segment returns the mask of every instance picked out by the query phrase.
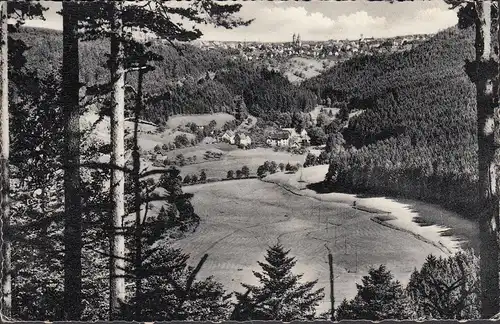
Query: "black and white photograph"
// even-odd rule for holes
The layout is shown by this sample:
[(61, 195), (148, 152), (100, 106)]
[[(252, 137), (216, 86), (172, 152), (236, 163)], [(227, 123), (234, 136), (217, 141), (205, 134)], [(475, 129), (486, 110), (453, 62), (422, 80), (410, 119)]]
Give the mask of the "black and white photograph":
[(170, 321), (244, 321), (451, 320), (500, 319), (500, 57), (499, 0), (221, 1), (217, 0), (165, 1), (95, 1), (0, 1), (0, 321), (108, 321), (147, 322)]

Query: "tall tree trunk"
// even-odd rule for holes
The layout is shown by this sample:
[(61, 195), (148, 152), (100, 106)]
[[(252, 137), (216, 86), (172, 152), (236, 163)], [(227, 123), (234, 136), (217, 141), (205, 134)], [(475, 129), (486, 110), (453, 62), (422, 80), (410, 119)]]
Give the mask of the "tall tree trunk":
[(9, 196), (10, 192), (9, 175), (9, 120), (8, 97), (8, 24), (7, 20), (8, 16), (7, 6), (8, 2), (1, 3), (1, 67), (1, 91), (0, 124), (0, 183), (0, 209), (2, 225), (1, 232), (2, 238), (2, 301), (1, 305), (2, 315), (10, 316), (12, 304), (11, 287), (11, 249), (10, 226), (10, 215)]
[(499, 306), (499, 275), (497, 233), (499, 214), (498, 198), (496, 191), (496, 152), (494, 131), (495, 127), (494, 114), (497, 109), (494, 101), (493, 90), (493, 78), (497, 71), (491, 72), (491, 68), (495, 66), (491, 58), (491, 1), (476, 1), (476, 11), (477, 15), (476, 28), (476, 82), (477, 100), (478, 154), (479, 163), (478, 167), (479, 175), (478, 189), (480, 204), (483, 209), (480, 213), (479, 218), (480, 242), (480, 267), (481, 289), (481, 314), (483, 318), (490, 318), (498, 312)]
[(143, 231), (142, 227), (143, 221), (141, 218), (141, 197), (140, 172), (140, 158), (138, 142), (138, 133), (139, 119), (142, 108), (142, 99), (143, 73), (143, 64), (139, 65), (137, 97), (135, 109), (134, 132), (133, 164), (134, 191), (135, 197), (134, 202), (135, 206), (134, 207), (136, 215), (135, 223), (135, 258), (134, 262), (135, 274), (135, 321), (141, 321), (141, 316), (142, 280), (142, 239)]
[(113, 88), (111, 118), (111, 162), (112, 166), (111, 185), (112, 219), (110, 241), (111, 254), (110, 261), (110, 320), (116, 320), (122, 306), (125, 300), (125, 242), (123, 220), (125, 215), (124, 202), (124, 174), (123, 169), (125, 165), (124, 150), (124, 82), (125, 78), (124, 63), (124, 52), (122, 39), (123, 35), (123, 28), (121, 14), (123, 5), (123, 1), (114, 1), (111, 10), (111, 80)]
[(82, 209), (80, 183), (80, 128), (79, 119), (80, 115), (79, 106), (79, 60), (78, 37), (77, 2), (63, 2), (62, 8), (63, 20), (63, 51), (62, 68), (63, 86), (62, 100), (64, 112), (65, 133), (64, 138), (64, 163), (65, 167), (64, 178), (65, 204), (65, 217), (64, 240), (65, 251), (64, 260), (64, 302), (63, 307), (65, 320), (80, 320), (82, 311), (81, 299), (82, 285)]

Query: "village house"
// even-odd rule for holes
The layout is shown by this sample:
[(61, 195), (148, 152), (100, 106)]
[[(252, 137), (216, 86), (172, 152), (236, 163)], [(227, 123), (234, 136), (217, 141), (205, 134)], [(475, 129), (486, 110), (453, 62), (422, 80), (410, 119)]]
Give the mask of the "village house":
[(239, 133), (235, 135), (234, 140), (236, 145), (240, 146), (245, 147), (245, 148), (250, 146), (252, 141), (251, 142), (251, 138), (247, 135), (242, 133)]
[(279, 147), (288, 146), (289, 142), (290, 133), (286, 131), (281, 132), (272, 134), (267, 138), (266, 143), (271, 146), (277, 146)]
[(298, 134), (294, 128), (284, 128), (283, 130), (289, 133), (290, 135), (289, 139), (290, 137), (289, 145), (292, 147), (302, 146), (305, 145), (309, 145), (310, 139), (308, 135), (306, 130), (304, 129), (299, 133)]
[(233, 131), (229, 130), (222, 135), (221, 140), (227, 142), (231, 144), (235, 144), (235, 133)]

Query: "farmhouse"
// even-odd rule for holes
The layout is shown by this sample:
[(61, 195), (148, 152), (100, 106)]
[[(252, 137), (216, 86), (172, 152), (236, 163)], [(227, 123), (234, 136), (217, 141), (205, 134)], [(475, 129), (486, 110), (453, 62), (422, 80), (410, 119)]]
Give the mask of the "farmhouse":
[(288, 146), (289, 143), (290, 133), (291, 132), (285, 131), (281, 132), (272, 134), (267, 138), (266, 142), (268, 145), (275, 146)]
[(239, 133), (235, 135), (234, 140), (235, 144), (239, 146), (247, 147), (251, 145), (251, 139), (248, 135), (241, 133)]
[(231, 144), (235, 144), (235, 133), (233, 131), (229, 130), (223, 134), (221, 138), (223, 142), (224, 141), (227, 142)]
[(303, 145), (308, 145), (310, 141), (310, 137), (308, 135), (306, 130), (304, 129), (299, 133), (298, 134), (294, 128), (284, 128), (283, 130), (288, 132), (289, 134), (290, 132), (289, 146), (296, 147)]

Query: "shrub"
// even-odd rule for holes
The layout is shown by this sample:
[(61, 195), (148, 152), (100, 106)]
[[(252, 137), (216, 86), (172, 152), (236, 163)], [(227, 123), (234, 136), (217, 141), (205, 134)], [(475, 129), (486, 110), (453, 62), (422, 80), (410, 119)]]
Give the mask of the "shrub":
[(174, 139), (174, 144), (178, 147), (180, 148), (189, 145), (190, 142), (186, 135), (187, 134), (180, 134), (182, 135), (177, 135)]
[(250, 169), (249, 171), (248, 165), (247, 167), (246, 165), (242, 167), (241, 171), (243, 176), (247, 178), (249, 177)]
[(200, 182), (205, 182), (207, 178), (206, 172), (203, 169), (200, 174), (200, 179), (199, 177)]

